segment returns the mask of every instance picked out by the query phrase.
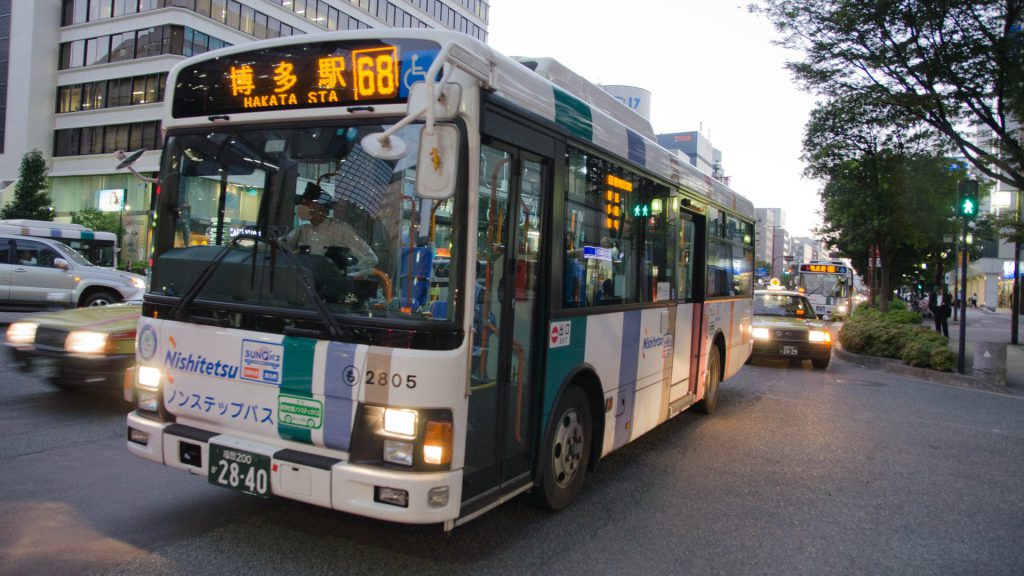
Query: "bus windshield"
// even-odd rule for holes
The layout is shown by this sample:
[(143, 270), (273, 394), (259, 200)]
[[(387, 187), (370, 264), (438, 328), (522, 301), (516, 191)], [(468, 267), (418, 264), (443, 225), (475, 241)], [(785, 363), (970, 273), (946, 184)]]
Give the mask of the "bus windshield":
[(798, 286), (805, 289), (805, 294), (810, 295), (819, 295), (844, 298), (850, 296), (850, 285), (844, 277), (838, 275), (814, 273), (801, 273), (799, 276)]
[[(451, 320), (453, 312), (446, 279), (435, 278), (435, 264), (455, 258), (456, 197), (446, 200), (420, 199), (414, 191), (420, 125), (410, 125), (396, 133), (411, 149), (398, 160), (378, 160), (364, 151), (359, 143), (365, 135), (388, 129), (388, 124), (333, 125), (239, 128), (175, 134), (168, 137), (157, 204), (152, 292), (169, 296), (183, 296), (206, 271), (194, 299), (208, 305), (262, 306), (286, 310), (313, 310), (310, 298), (320, 298), (332, 314), (430, 321)], [(268, 241), (231, 241), (240, 235)]]

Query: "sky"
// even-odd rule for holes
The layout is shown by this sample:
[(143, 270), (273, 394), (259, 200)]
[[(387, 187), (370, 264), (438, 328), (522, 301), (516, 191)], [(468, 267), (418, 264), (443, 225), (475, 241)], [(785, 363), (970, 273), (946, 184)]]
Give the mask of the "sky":
[(632, 85), (651, 91), (651, 119), (655, 133), (701, 131), (722, 154), (722, 165), (733, 189), (751, 200), (757, 208), (782, 207), (786, 214), (786, 227), (792, 236), (808, 236), (820, 222), (819, 182), (803, 178), (803, 164), (800, 159), (803, 130), (816, 98), (797, 89), (783, 63), (800, 56), (770, 43), (778, 37), (770, 23), (762, 16), (747, 13), (747, 0), (528, 0), (491, 0), (488, 44), (508, 56), (552, 57), (594, 83)]

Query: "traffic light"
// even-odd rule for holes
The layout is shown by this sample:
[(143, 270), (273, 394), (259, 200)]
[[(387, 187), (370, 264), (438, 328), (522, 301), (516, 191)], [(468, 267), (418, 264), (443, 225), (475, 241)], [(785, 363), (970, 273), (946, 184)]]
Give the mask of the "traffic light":
[(968, 179), (960, 181), (958, 189), (959, 189), (957, 209), (957, 215), (962, 218), (969, 219), (973, 219), (977, 217), (978, 209), (978, 184), (977, 180)]

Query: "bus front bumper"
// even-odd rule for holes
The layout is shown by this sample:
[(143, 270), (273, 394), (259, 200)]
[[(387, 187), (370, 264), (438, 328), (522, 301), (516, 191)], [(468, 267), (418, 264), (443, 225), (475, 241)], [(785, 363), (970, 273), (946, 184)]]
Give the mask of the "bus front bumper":
[[(129, 451), (139, 457), (194, 474), (209, 477), (209, 457), (212, 444), (270, 458), (270, 480), (268, 494), (381, 520), (412, 524), (440, 523), (456, 519), (459, 515), (463, 471), (427, 472), (412, 472), (351, 464), (345, 461), (302, 452), (266, 442), (211, 432), (187, 426), (156, 421), (132, 412), (127, 417)], [(404, 492), (405, 506), (399, 503)]]

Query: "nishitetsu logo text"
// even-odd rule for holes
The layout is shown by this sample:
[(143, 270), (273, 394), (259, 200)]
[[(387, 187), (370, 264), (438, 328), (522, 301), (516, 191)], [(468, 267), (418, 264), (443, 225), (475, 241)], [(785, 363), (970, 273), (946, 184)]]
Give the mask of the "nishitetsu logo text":
[(187, 354), (177, 351), (170, 350), (165, 354), (164, 366), (182, 371), (228, 379), (235, 379), (239, 370), (239, 366), (217, 361), (211, 361), (200, 355)]

